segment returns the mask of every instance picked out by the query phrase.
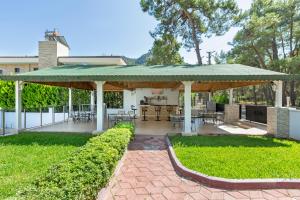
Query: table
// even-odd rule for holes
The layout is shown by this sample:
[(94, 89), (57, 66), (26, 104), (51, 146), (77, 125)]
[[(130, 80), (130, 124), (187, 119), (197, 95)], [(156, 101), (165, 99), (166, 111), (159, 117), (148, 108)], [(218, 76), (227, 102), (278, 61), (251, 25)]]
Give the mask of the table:
[(114, 122), (114, 125), (119, 122), (121, 122), (125, 121), (132, 122), (134, 120), (134, 116), (132, 116), (128, 114), (108, 114), (108, 126), (109, 128), (111, 124), (110, 123), (110, 122)]
[[(202, 119), (204, 123), (208, 121), (205, 121), (211, 119), (214, 124), (218, 122), (218, 120), (221, 121), (224, 115), (224, 113), (220, 112), (202, 112), (196, 115), (192, 115), (192, 123), (193, 123), (195, 119)], [(173, 124), (174, 127), (176, 123), (180, 123), (184, 122), (184, 115), (170, 115), (171, 121)]]

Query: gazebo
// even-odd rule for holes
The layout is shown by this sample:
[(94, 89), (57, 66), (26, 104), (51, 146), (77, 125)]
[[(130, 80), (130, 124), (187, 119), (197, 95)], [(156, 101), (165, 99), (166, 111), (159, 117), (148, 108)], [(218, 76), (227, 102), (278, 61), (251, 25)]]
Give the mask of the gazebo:
[(83, 65), (65, 65), (48, 68), (21, 74), (6, 76), (0, 76), (0, 79), (16, 81), (16, 129), (21, 130), (21, 86), (23, 82), (43, 84), (47, 85), (90, 90), (96, 90), (97, 98), (97, 131), (103, 131), (103, 105), (103, 91), (112, 91), (133, 90), (137, 88), (170, 88), (176, 90), (180, 90), (184, 92), (184, 134), (188, 135), (192, 134), (191, 123), (191, 92), (211, 92), (254, 85), (258, 85), (273, 82), (276, 93), (275, 107), (282, 107), (282, 81), (290, 79), (290, 76), (286, 74), (268, 70), (237, 64), (201, 65), (156, 65), (152, 66), (138, 65), (116, 66), (90, 65)]

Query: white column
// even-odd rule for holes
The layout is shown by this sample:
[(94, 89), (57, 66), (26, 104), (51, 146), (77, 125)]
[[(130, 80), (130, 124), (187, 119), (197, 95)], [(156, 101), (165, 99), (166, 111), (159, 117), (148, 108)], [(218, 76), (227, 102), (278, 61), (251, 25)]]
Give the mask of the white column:
[(191, 135), (192, 131), (191, 120), (191, 111), (192, 107), (191, 102), (191, 87), (193, 82), (191, 81), (185, 81), (183, 82), (184, 86), (184, 131), (183, 135)]
[(69, 104), (68, 102), (69, 106), (69, 116), (71, 116), (73, 110), (72, 99), (72, 90), (73, 89), (69, 88)]
[(96, 113), (97, 119), (97, 130), (95, 131), (100, 132), (104, 130), (103, 124), (104, 124), (103, 120), (104, 122), (103, 112), (104, 114), (103, 105), (103, 86), (105, 82), (103, 81), (96, 81), (97, 91), (97, 115)]
[(91, 112), (94, 112), (95, 104), (95, 97), (94, 93), (95, 95), (94, 91), (95, 90), (91, 91), (90, 98)]
[(20, 81), (16, 81), (15, 84), (15, 128), (18, 133), (22, 128), (21, 118), (23, 117), (21, 117), (22, 111), (21, 113), (22, 105), (22, 92), (21, 83)]
[(229, 92), (229, 104), (232, 105), (233, 103), (233, 89), (230, 89)]
[(212, 100), (212, 92), (209, 92), (209, 97), (208, 101), (211, 102)]
[(274, 88), (276, 88), (275, 93), (275, 107), (282, 107), (283, 105), (282, 101), (283, 93), (283, 82), (281, 81), (274, 81), (276, 87)]

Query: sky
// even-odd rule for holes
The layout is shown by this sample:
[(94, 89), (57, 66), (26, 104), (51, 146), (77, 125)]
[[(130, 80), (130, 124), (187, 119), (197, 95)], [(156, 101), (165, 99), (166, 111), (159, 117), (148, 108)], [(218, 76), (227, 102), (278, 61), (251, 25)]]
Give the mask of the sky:
[[(139, 4), (139, 0), (42, 0), (44, 1), (30, 0), (23, 1), (17, 0), (2, 0), (0, 11), (1, 34), (0, 41), (0, 56), (29, 56), (38, 54), (38, 41), (44, 40), (44, 31), (56, 28), (65, 37), (71, 48), (71, 56), (86, 55), (123, 55), (129, 57), (136, 58), (149, 51), (153, 43), (153, 39), (148, 33), (154, 29), (158, 22), (152, 17), (142, 11)], [(201, 46), (204, 63), (207, 61), (206, 52), (212, 50), (218, 52), (221, 50), (227, 51), (231, 49), (227, 43), (231, 41), (239, 28), (233, 28), (222, 36), (205, 39)], [(197, 61), (196, 56), (193, 50), (189, 52), (182, 48), (180, 52), (187, 63), (193, 64)], [(246, 10), (250, 7), (252, 0), (237, 0), (239, 7)]]

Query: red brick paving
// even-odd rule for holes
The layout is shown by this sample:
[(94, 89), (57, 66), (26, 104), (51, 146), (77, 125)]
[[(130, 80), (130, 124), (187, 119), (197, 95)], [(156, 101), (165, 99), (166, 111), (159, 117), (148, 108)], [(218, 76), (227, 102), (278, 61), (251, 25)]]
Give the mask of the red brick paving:
[(178, 175), (174, 170), (168, 155), (163, 137), (136, 136), (135, 140), (129, 145), (129, 149), (124, 158), (119, 170), (111, 180), (105, 194), (104, 200), (115, 200), (119, 199), (130, 200), (143, 200), (147, 199), (156, 200), (179, 200), (224, 199), (228, 200), (241, 199), (254, 199), (287, 200), (289, 199), (300, 200), (300, 190), (287, 190), (283, 189), (277, 190), (273, 190), (231, 191), (218, 189), (207, 187), (199, 183), (189, 180)]

